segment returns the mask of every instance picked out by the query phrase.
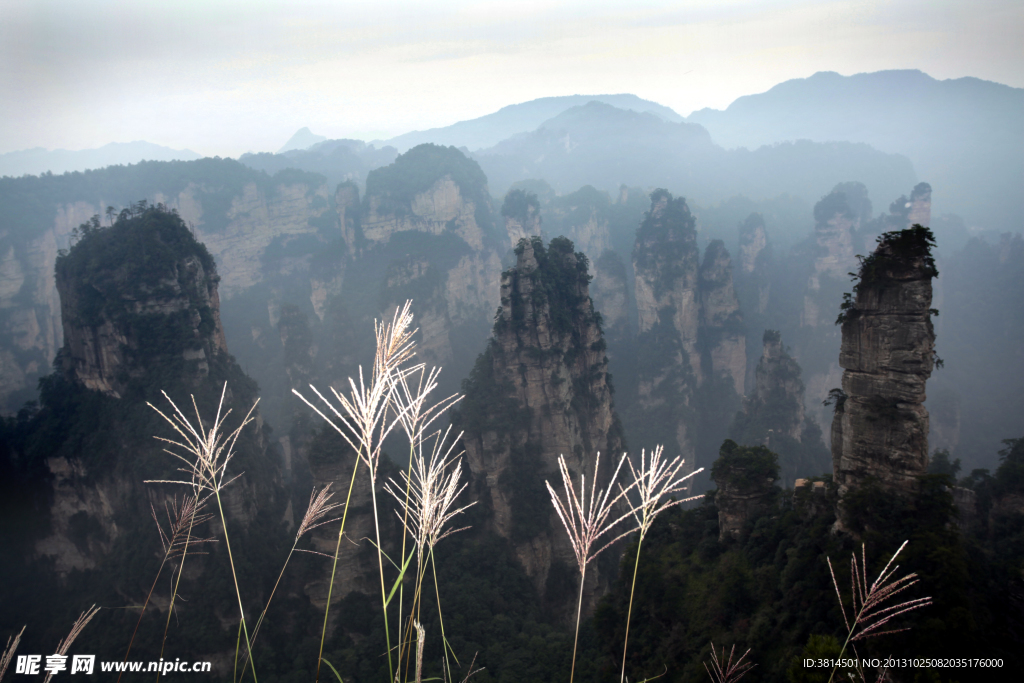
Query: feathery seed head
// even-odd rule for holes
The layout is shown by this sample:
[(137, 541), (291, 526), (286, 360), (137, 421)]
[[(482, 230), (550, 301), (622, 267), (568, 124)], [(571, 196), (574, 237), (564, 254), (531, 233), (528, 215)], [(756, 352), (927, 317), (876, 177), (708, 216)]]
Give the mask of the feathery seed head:
[(164, 530), (151, 503), (151, 514), (157, 526), (164, 552), (168, 559), (182, 555), (189, 551), (194, 552), (192, 546), (217, 541), (213, 538), (197, 538), (192, 535), (194, 529), (214, 516), (209, 513), (203, 513), (202, 510), (209, 497), (200, 500), (193, 496), (187, 496), (179, 506), (176, 497), (169, 501), (165, 501), (164, 506), (168, 521), (168, 532)]
[(872, 637), (909, 630), (905, 628), (882, 631), (878, 630), (899, 615), (929, 605), (932, 601), (930, 597), (908, 600), (892, 606), (883, 607), (883, 603), (918, 582), (916, 573), (892, 580), (900, 565), (892, 567), (893, 562), (907, 544), (905, 540), (871, 585), (867, 585), (866, 566), (866, 550), (863, 543), (860, 563), (854, 551), (851, 560), (852, 607), (852, 621), (847, 615), (829, 557), (827, 560), (842, 614), (852, 642)]
[(462, 436), (461, 432), (452, 441), (448, 442), (451, 426), (442, 435), (439, 431), (434, 434), (434, 444), (428, 461), (423, 455), (422, 442), (417, 446), (412, 465), (411, 479), (404, 471), (401, 475), (409, 491), (408, 499), (404, 494), (400, 485), (392, 479), (384, 488), (398, 501), (410, 518), (410, 532), (417, 546), (418, 552), (422, 555), (424, 548), (431, 549), (442, 539), (463, 529), (444, 529), (450, 520), (473, 505), (474, 502), (456, 509), (452, 509), (455, 500), (467, 485), (458, 486), (461, 476), (461, 453), (452, 456), (455, 445)]
[(580, 572), (584, 573), (586, 565), (613, 543), (632, 531), (628, 531), (616, 537), (595, 551), (591, 550), (598, 540), (633, 512), (628, 511), (612, 521), (608, 521), (617, 503), (623, 498), (632, 486), (624, 489), (620, 486), (618, 495), (612, 495), (618, 475), (626, 458), (624, 453), (606, 489), (598, 492), (597, 485), (600, 456), (598, 451), (595, 460), (594, 473), (589, 500), (586, 495), (585, 475), (580, 475), (581, 483), (580, 496), (575, 492), (564, 457), (560, 455), (558, 461), (566, 497), (564, 504), (549, 482), (545, 481), (553, 505), (568, 534)]
[(311, 493), (309, 506), (301, 521), (295, 537), (296, 541), (308, 532), (317, 527), (336, 521), (335, 519), (323, 520), (326, 515), (336, 508), (342, 507), (342, 503), (329, 503), (334, 493), (329, 491), (332, 483), (328, 483), (318, 493), (314, 486)]
[(709, 675), (715, 683), (734, 683), (742, 678), (755, 665), (750, 662), (743, 663), (744, 658), (749, 654), (750, 648), (734, 663), (735, 645), (732, 646), (727, 660), (724, 646), (723, 646), (720, 659), (712, 642), (711, 649), (712, 660), (711, 668), (705, 661), (704, 665)]
[(185, 455), (168, 448), (164, 450), (188, 465), (178, 470), (191, 475), (191, 481), (168, 480), (150, 480), (146, 483), (174, 483), (192, 486), (195, 498), (203, 491), (217, 493), (233, 480), (224, 481), (228, 464), (234, 455), (234, 447), (243, 428), (253, 421), (258, 399), (237, 428), (231, 432), (225, 431), (224, 422), (232, 410), (222, 413), (227, 386), (225, 381), (214, 421), (208, 430), (205, 429), (193, 394), (192, 399), (198, 427), (194, 426), (165, 392), (161, 392), (174, 410), (169, 415), (147, 402), (149, 406), (168, 422), (179, 436), (180, 440), (167, 439), (162, 437), (154, 437), (182, 451)]
[[(82, 613), (74, 623), (69, 633), (58, 645), (55, 654), (65, 656), (74, 641), (81, 633), (94, 616), (99, 612), (100, 608), (94, 605)], [(44, 679), (44, 683), (49, 683), (54, 674), (51, 670)]]
[(648, 462), (646, 452), (642, 450), (639, 469), (634, 468), (632, 462), (627, 460), (640, 501), (632, 510), (641, 538), (645, 537), (655, 518), (664, 510), (677, 504), (694, 500), (700, 496), (676, 500), (667, 499), (670, 495), (685, 489), (687, 480), (704, 470), (700, 468), (683, 476), (679, 475), (686, 461), (679, 456), (668, 462), (662, 460), (663, 446), (658, 445), (652, 453)]
[(398, 411), (394, 420), (388, 420), (387, 415), (394, 391), (396, 375), (416, 373), (422, 366), (418, 365), (401, 371), (399, 367), (413, 355), (415, 342), (411, 339), (416, 330), (409, 329), (412, 322), (411, 301), (407, 301), (404, 307), (396, 312), (391, 324), (375, 323), (377, 347), (369, 385), (365, 381), (362, 367), (360, 366), (358, 383), (349, 377), (350, 393), (348, 397), (331, 387), (331, 391), (338, 405), (323, 396), (313, 385), (309, 386), (337, 421), (333, 420), (293, 388), (293, 393), (338, 432), (369, 467), (371, 482), (375, 482), (382, 443), (404, 414), (410, 410), (408, 406)]

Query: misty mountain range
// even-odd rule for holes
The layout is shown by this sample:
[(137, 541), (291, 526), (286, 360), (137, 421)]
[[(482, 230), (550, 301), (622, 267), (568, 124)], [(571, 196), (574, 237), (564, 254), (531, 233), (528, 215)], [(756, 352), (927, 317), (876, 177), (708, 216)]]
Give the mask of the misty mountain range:
[[(240, 161), (271, 174), (286, 167), (322, 173), (331, 181), (353, 180), (363, 184), (369, 171), (392, 162), (397, 155), (423, 142), (454, 146), (470, 152), (489, 176), (491, 193), (500, 197), (514, 182), (543, 178), (561, 194), (587, 184), (613, 192), (621, 185), (674, 187), (699, 204), (712, 204), (740, 195), (756, 200), (790, 194), (812, 204), (837, 183), (867, 177), (871, 196), (891, 196), (924, 177), (941, 191), (935, 214), (955, 213), (968, 225), (1001, 232), (1014, 226), (1014, 192), (1024, 171), (1020, 150), (1024, 147), (1024, 90), (973, 78), (937, 80), (917, 70), (896, 70), (849, 76), (826, 72), (782, 83), (763, 93), (741, 97), (724, 110), (701, 109), (684, 118), (670, 108), (630, 94), (550, 97), (508, 106), (483, 117), (423, 131), (412, 131), (384, 141), (328, 140), (303, 127), (275, 154), (245, 154)], [(110, 144), (95, 150), (26, 150), (0, 155), (0, 175), (55, 173), (149, 160), (199, 159), (191, 150), (175, 150), (143, 142)]]
[(199, 159), (204, 156), (188, 149), (176, 150), (171, 148), (143, 141), (136, 141), (127, 143), (111, 143), (95, 149), (73, 150), (35, 148), (0, 154), (0, 176), (19, 177), (23, 175), (38, 175), (49, 172), (57, 174), (101, 168), (113, 165), (136, 163), (143, 160), (154, 161), (189, 161)]

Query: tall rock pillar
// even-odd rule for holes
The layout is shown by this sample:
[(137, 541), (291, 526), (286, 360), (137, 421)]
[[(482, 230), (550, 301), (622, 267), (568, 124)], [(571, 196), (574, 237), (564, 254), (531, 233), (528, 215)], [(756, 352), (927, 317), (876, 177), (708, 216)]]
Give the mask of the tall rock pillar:
[[(543, 594), (551, 581), (576, 572), (571, 544), (543, 486), (546, 479), (561, 491), (558, 458), (563, 455), (576, 485), (582, 473), (592, 482), (596, 452), (601, 452), (600, 476), (606, 483), (624, 449), (619, 423), (613, 408), (604, 343), (598, 317), (588, 293), (587, 259), (565, 238), (554, 238), (546, 249), (539, 237), (521, 240), (516, 248), (517, 264), (502, 274), (501, 302), (488, 348), (479, 358), (464, 388), (465, 397), (452, 421), (464, 432), (463, 440), (475, 497), (489, 513), (490, 529), (509, 540), (520, 562)], [(609, 573), (598, 564), (588, 570), (584, 590), (585, 604), (591, 604), (608, 585)]]
[(931, 231), (917, 224), (908, 229), (881, 235), (876, 251), (862, 261), (854, 297), (848, 297), (839, 320), (843, 326), (840, 365), (845, 369), (832, 426), (833, 472), (840, 493), (839, 528), (845, 527), (848, 519), (841, 500), (850, 490), (871, 481), (896, 494), (910, 494), (916, 489), (916, 478), (927, 470), (929, 414), (924, 406), (925, 384), (933, 369), (935, 336), (931, 319), (932, 279), (938, 274), (929, 248), (935, 244)]

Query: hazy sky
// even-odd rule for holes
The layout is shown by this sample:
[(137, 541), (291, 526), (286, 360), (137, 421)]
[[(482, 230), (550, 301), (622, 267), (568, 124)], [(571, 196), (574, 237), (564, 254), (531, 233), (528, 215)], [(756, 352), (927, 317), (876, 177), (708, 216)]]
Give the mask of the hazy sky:
[(545, 96), (628, 92), (669, 106), (684, 115), (703, 107), (724, 108), (738, 96), (764, 91), (782, 81), (828, 70), (848, 74), (898, 68), (918, 68), (939, 79), (973, 76), (1024, 88), (1024, 3), (1019, 0), (740, 1), (632, 2), (503, 0), (492, 2), (377, 0), (373, 2), (276, 2), (208, 0), (154, 3), (135, 0), (0, 0), (0, 153), (35, 147), (79, 149), (138, 139), (212, 155), (235, 156), (247, 151), (275, 151), (302, 125), (328, 137), (385, 138), (411, 130), (441, 126), (493, 112), (503, 106)]

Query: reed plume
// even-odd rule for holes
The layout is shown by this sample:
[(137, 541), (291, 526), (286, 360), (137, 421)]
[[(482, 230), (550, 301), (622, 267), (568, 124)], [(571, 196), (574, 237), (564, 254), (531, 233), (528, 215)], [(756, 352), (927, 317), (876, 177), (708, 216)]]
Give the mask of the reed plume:
[(705, 661), (704, 665), (706, 670), (714, 683), (736, 683), (755, 665), (750, 662), (743, 662), (744, 658), (750, 653), (750, 648), (737, 660), (733, 662), (735, 654), (735, 645), (730, 649), (728, 659), (723, 645), (720, 660), (712, 642), (711, 651), (712, 660), (710, 669)]
[[(236, 478), (225, 481), (228, 465), (235, 454), (235, 446), (242, 431), (253, 420), (258, 398), (235, 431), (227, 432), (224, 422), (232, 411), (223, 411), (227, 385), (225, 381), (215, 417), (208, 430), (204, 425), (193, 394), (192, 401), (198, 427), (194, 426), (165, 392), (161, 392), (174, 409), (169, 416), (148, 402), (146, 403), (173, 427), (180, 440), (154, 437), (170, 446), (164, 450), (187, 465), (178, 470), (191, 475), (190, 480), (151, 480), (146, 483), (170, 483), (190, 486), (196, 499), (203, 492), (208, 492), (216, 499), (239, 608), (241, 629), (244, 634), (249, 660), (253, 661), (250, 640), (220, 492)], [(168, 626), (173, 607), (174, 597), (178, 594), (176, 584), (168, 614)], [(253, 678), (257, 681), (255, 669), (253, 665)], [(184, 455), (169, 447), (183, 451)], [(178, 582), (182, 574), (179, 570)]]
[(597, 487), (600, 453), (596, 454), (594, 472), (589, 499), (586, 495), (585, 474), (580, 475), (581, 486), (579, 497), (575, 492), (564, 457), (560, 454), (558, 462), (566, 497), (564, 504), (549, 482), (545, 481), (553, 505), (568, 534), (581, 576), (570, 683), (573, 681), (586, 569), (588, 563), (615, 542), (633, 530), (621, 534), (596, 550), (591, 550), (597, 541), (620, 522), (632, 514), (631, 509), (612, 521), (608, 521), (618, 502), (625, 497), (629, 489), (620, 487), (617, 495), (612, 496), (618, 475), (627, 456), (623, 455), (606, 489), (600, 492)]
[(311, 389), (325, 406), (333, 419), (293, 388), (293, 393), (322, 418), (356, 451), (357, 457), (346, 500), (333, 561), (318, 659), (316, 679), (318, 683), (337, 563), (351, 496), (360, 462), (364, 462), (369, 470), (377, 541), (378, 561), (385, 623), (390, 680), (395, 676), (391, 658), (390, 631), (388, 625), (375, 486), (378, 465), (383, 441), (411, 408), (401, 409), (389, 420), (389, 413), (394, 405), (392, 399), (397, 383), (396, 376), (405, 376), (421, 370), (422, 366), (400, 369), (414, 354), (411, 301), (407, 301), (403, 307), (395, 312), (391, 323), (375, 322), (376, 351), (368, 385), (360, 365), (358, 382), (349, 377), (350, 394), (346, 395), (332, 388), (331, 392), (337, 406), (310, 384)]
[[(906, 627), (879, 631), (895, 617), (931, 604), (931, 597), (908, 600), (894, 605), (884, 606), (886, 602), (918, 582), (917, 573), (912, 573), (894, 580), (900, 565), (890, 568), (909, 541), (905, 541), (889, 560), (876, 579), (868, 586), (866, 571), (866, 550), (863, 543), (860, 563), (854, 551), (851, 560), (851, 619), (847, 614), (830, 559), (827, 560), (848, 635), (837, 659), (842, 658), (848, 645), (855, 648), (853, 643), (867, 638), (910, 630)], [(829, 682), (833, 679), (838, 663), (830, 675)]]
[[(158, 517), (154, 507), (151, 502), (151, 515), (156, 525), (164, 554), (153, 582), (144, 602), (134, 629), (123, 661), (126, 662), (143, 617), (164, 567), (168, 561), (178, 557), (183, 557), (192, 546), (216, 541), (212, 538), (193, 538), (192, 533), (194, 528), (210, 520), (214, 514), (201, 512), (209, 497), (200, 500), (194, 494), (184, 498), (179, 506), (176, 496), (170, 501), (165, 500), (164, 506), (169, 528), (165, 531)], [(117, 680), (122, 679), (120, 673)]]
[[(100, 608), (94, 605), (82, 613), (74, 623), (68, 635), (58, 643), (55, 654), (62, 656), (66, 656), (69, 649), (72, 644), (96, 614), (99, 612)], [(44, 683), (49, 683), (54, 674), (51, 670), (44, 679)]]
[(638, 470), (627, 457), (627, 463), (633, 478), (633, 483), (639, 502), (631, 510), (639, 535), (629, 602), (623, 653), (623, 660), (620, 681), (625, 682), (625, 671), (632, 606), (641, 549), (644, 538), (658, 515), (665, 510), (673, 506), (696, 499), (698, 496), (677, 500), (672, 498), (673, 494), (685, 489), (687, 480), (701, 472), (703, 467), (679, 477), (680, 473), (686, 461), (679, 455), (669, 462), (662, 460), (663, 446), (658, 444), (648, 460), (645, 451), (641, 452), (640, 464)]
[(27, 626), (23, 626), (17, 635), (9, 636), (6, 647), (0, 660), (0, 680), (1, 682), (20, 642), (20, 640)]

